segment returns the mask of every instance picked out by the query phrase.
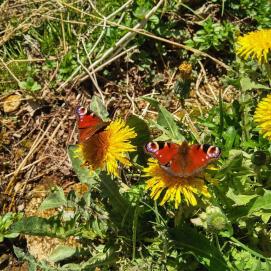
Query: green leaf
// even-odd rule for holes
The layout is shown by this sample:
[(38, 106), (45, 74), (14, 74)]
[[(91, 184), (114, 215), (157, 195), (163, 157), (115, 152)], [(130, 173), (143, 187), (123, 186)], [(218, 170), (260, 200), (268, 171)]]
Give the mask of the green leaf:
[(250, 78), (246, 77), (242, 77), (244, 78), (241, 78), (240, 82), (242, 90), (245, 91), (255, 89), (270, 89), (270, 88), (264, 85), (253, 82)]
[(138, 146), (142, 146), (148, 142), (150, 141), (150, 132), (147, 123), (142, 119), (134, 115), (131, 115), (127, 120), (127, 125), (132, 128), (134, 128), (134, 130), (137, 134), (137, 136), (134, 140), (133, 142)]
[(150, 103), (150, 105), (154, 107), (158, 110), (159, 108), (159, 102), (155, 99), (150, 97), (144, 96), (141, 97), (141, 98), (146, 101)]
[(71, 247), (62, 245), (59, 245), (53, 250), (49, 257), (49, 260), (53, 262), (57, 262), (65, 259), (70, 257), (74, 255), (76, 251), (76, 248)]
[(8, 233), (3, 236), (6, 238), (15, 238), (19, 236), (19, 233)]
[(55, 190), (48, 195), (41, 204), (38, 210), (41, 211), (49, 209), (58, 208), (62, 206), (67, 204), (67, 202), (63, 189), (60, 187), (56, 187)]
[[(172, 139), (166, 134), (164, 133), (159, 136), (154, 139), (157, 141), (169, 141)], [(154, 123), (154, 127), (155, 126), (161, 130), (163, 131), (163, 127), (156, 125), (158, 124), (155, 125)]]
[(184, 225), (178, 228), (170, 230), (170, 234), (172, 239), (177, 247), (188, 251), (193, 253), (200, 263), (207, 267), (208, 271), (228, 271), (229, 269), (227, 265), (225, 260), (219, 250), (214, 246), (213, 246), (207, 238), (201, 234), (200, 234), (194, 229), (186, 225)]
[(124, 197), (123, 198), (119, 191), (119, 188), (116, 181), (114, 180), (108, 175), (104, 172), (103, 171), (100, 175), (100, 182), (102, 190), (104, 194), (103, 196), (109, 199), (109, 201), (113, 208), (119, 211), (119, 213), (123, 215), (126, 212), (128, 203)]
[(97, 183), (97, 181), (94, 177), (90, 175), (90, 170), (86, 167), (82, 166), (83, 162), (78, 156), (77, 149), (78, 151), (78, 146), (76, 145), (69, 145), (68, 148), (68, 153), (70, 160), (72, 164), (73, 169), (81, 183), (86, 183), (91, 187)]
[(231, 212), (231, 215), (232, 219), (236, 219), (243, 216), (249, 216), (247, 215), (254, 216), (259, 216), (261, 217), (263, 221), (268, 221), (270, 217), (271, 203), (271, 191), (268, 190), (264, 190), (264, 194), (261, 196), (257, 195), (257, 199), (250, 201), (248, 205), (247, 206), (239, 207), (234, 208)]
[(158, 110), (158, 115), (157, 122), (153, 122), (153, 123), (156, 127), (164, 132), (171, 140), (176, 141), (184, 141), (185, 139), (183, 135), (179, 132), (179, 128), (174, 119), (172, 115), (166, 108), (161, 105), (160, 105), (158, 101), (152, 98), (148, 97), (143, 97), (141, 98), (147, 101), (154, 107)]
[(96, 267), (101, 266), (112, 265), (115, 263), (116, 259), (115, 255), (115, 251), (110, 247), (109, 249), (105, 250), (100, 249), (100, 251), (88, 259), (87, 261), (79, 263), (80, 264), (72, 263), (71, 263), (63, 265), (64, 270), (68, 270), (79, 271), (83, 270), (85, 271), (90, 270), (94, 270), (95, 268)]
[(41, 85), (39, 85), (36, 81), (35, 82), (33, 78), (29, 77), (28, 76), (27, 81), (23, 81), (19, 82), (19, 87), (25, 90), (34, 91), (34, 92), (41, 89)]
[(179, 141), (182, 140), (182, 141), (186, 139), (180, 134), (179, 129), (171, 113), (164, 108), (163, 106), (159, 105), (159, 111), (158, 115), (157, 124), (160, 125), (165, 128), (165, 132), (168, 134), (171, 139)]
[(146, 14), (148, 13), (149, 9), (149, 5), (147, 4), (149, 4), (147, 1), (146, 5), (139, 6), (135, 9), (134, 14), (135, 17), (141, 20), (143, 20), (144, 19)]
[(13, 249), (15, 254), (18, 259), (22, 259), (25, 255), (24, 251), (18, 247), (14, 246), (13, 245)]
[(47, 236), (52, 237), (65, 238), (69, 236), (75, 232), (77, 230), (73, 229), (69, 230), (62, 227), (59, 223), (59, 221), (55, 221), (53, 220), (54, 218), (47, 219), (39, 217), (33, 216), (31, 217), (26, 217), (19, 221), (13, 224), (11, 228), (11, 232), (27, 234), (41, 236)]
[(133, 210), (133, 208), (127, 199), (120, 193), (120, 189), (117, 180), (112, 179), (111, 177), (104, 172), (103, 171), (100, 175), (100, 182), (102, 194), (103, 198), (107, 199), (109, 204), (110, 205), (106, 205), (107, 210), (110, 217), (110, 220), (117, 224), (121, 227), (129, 227), (128, 225), (132, 222)]
[(264, 256), (256, 251), (255, 251), (244, 244), (234, 237), (232, 236), (231, 235), (230, 240), (234, 242), (235, 244), (236, 245), (242, 248), (252, 255), (260, 259), (269, 260), (269, 259)]
[(150, 17), (149, 20), (151, 22), (154, 24), (159, 24), (159, 20), (160, 21), (158, 16), (156, 15), (154, 15)]
[(260, 216), (262, 220), (264, 223), (268, 223), (268, 221), (269, 221), (271, 216), (271, 212), (264, 212), (262, 210)]
[(21, 248), (14, 246), (13, 245), (13, 250), (15, 254), (18, 259), (23, 261), (23, 260), (28, 262), (29, 266), (28, 264), (28, 271), (36, 271), (38, 266), (36, 262), (34, 257), (25, 253), (24, 252)]
[(144, 150), (144, 145), (150, 141), (150, 132), (148, 126), (144, 120), (139, 118), (139, 117), (133, 115), (129, 117), (127, 121), (127, 125), (132, 128), (134, 128), (134, 130), (137, 134), (136, 138), (135, 138), (131, 140), (131, 144), (137, 147), (137, 151), (129, 154), (131, 158), (138, 156), (137, 163), (141, 164), (146, 162), (146, 156)]
[(105, 106), (99, 96), (93, 96), (91, 102), (90, 106), (90, 110), (92, 111), (104, 121), (108, 121), (108, 117), (109, 115)]
[(258, 196), (256, 194), (250, 195), (239, 194), (235, 194), (233, 188), (232, 190), (231, 186), (226, 194), (227, 197), (234, 201), (235, 205), (240, 206), (246, 205), (247, 204), (253, 199)]
[(269, 220), (271, 216), (271, 212), (267, 210), (258, 210), (260, 211), (255, 211), (253, 212), (253, 216), (256, 216), (261, 217), (261, 218), (264, 223), (268, 223)]
[(31, 87), (31, 91), (36, 91), (41, 89), (41, 85), (40, 85), (36, 82), (35, 81)]
[(264, 190), (264, 194), (262, 196), (258, 196), (251, 206), (249, 212), (249, 214), (251, 214), (256, 211), (263, 209), (266, 210), (270, 210), (271, 208), (271, 191), (267, 190)]
[(221, 89), (219, 89), (219, 127), (218, 127), (219, 129), (218, 130), (220, 138), (224, 129), (224, 117), (223, 102), (221, 91)]
[(231, 150), (234, 145), (234, 142), (237, 135), (237, 133), (236, 129), (232, 126), (230, 126), (223, 134), (223, 138), (224, 138), (226, 142), (225, 143), (225, 148), (223, 149), (227, 150)]

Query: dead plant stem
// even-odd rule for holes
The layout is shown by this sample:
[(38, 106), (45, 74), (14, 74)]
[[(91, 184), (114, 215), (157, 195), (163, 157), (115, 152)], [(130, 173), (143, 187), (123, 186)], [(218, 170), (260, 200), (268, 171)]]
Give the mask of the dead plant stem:
[(0, 58), (0, 62), (1, 61), (3, 65), (13, 78), (19, 85), (20, 81), (16, 76), (9, 68), (2, 58)]
[[(133, 1), (134, 0), (129, 0), (125, 3), (118, 9), (103, 19), (101, 19), (105, 21), (103, 22), (107, 22), (110, 19), (114, 17), (116, 15), (121, 12), (130, 5)], [(57, 88), (57, 92), (58, 91), (63, 88), (77, 75), (81, 68), (81, 66), (78, 66), (65, 82), (64, 82)], [(62, 2), (58, 0), (56, 2), (62, 6)], [(79, 9), (75, 8), (77, 11), (77, 12), (81, 13), (81, 11)], [(99, 42), (99, 37), (98, 39), (95, 44), (98, 44)], [(67, 4), (65, 5), (69, 7), (74, 7), (72, 6)], [(83, 14), (85, 13), (84, 11)], [(92, 49), (91, 51), (93, 51)]]

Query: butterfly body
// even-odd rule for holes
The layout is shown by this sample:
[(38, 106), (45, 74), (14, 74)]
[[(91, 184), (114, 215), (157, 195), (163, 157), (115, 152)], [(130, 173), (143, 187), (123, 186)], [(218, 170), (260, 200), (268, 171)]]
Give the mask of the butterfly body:
[(186, 141), (181, 144), (176, 144), (176, 143), (157, 141), (159, 142), (150, 142), (145, 145), (145, 151), (150, 154), (151, 154), (153, 158), (157, 159), (161, 167), (171, 175), (181, 177), (189, 177), (194, 175), (198, 173), (203, 169), (210, 163), (219, 158), (221, 152), (219, 148), (214, 146), (211, 146), (207, 144), (195, 144), (189, 145)]

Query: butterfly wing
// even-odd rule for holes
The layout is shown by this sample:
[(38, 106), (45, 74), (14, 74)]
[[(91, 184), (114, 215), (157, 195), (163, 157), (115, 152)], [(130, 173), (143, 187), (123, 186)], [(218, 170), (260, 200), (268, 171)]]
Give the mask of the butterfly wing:
[[(169, 174), (174, 175), (182, 174), (183, 170), (184, 170), (183, 159), (181, 159), (181, 151), (181, 145), (169, 142), (158, 141), (156, 142), (149, 142), (149, 143), (145, 145), (145, 151), (150, 154), (156, 159), (157, 159), (161, 167), (166, 170)], [(182, 150), (185, 151), (185, 147)]]
[(102, 124), (98, 124), (98, 125), (85, 128), (79, 128), (79, 143), (89, 140), (91, 137), (97, 133), (101, 132), (107, 125), (107, 123), (100, 123)]
[(207, 144), (196, 144), (188, 145), (187, 143), (183, 143), (180, 147), (179, 157), (174, 157), (171, 166), (173, 174), (174, 172), (178, 176), (183, 177), (187, 177), (192, 176), (199, 172), (203, 169), (210, 163), (219, 158), (221, 152), (219, 148), (214, 146), (211, 146)]
[(206, 144), (201, 145), (197, 144), (189, 145), (186, 141), (181, 144), (172, 143), (168, 142), (152, 142), (148, 143), (145, 147), (146, 152), (150, 153), (153, 157), (157, 159), (161, 167), (173, 176), (186, 177), (192, 176), (200, 171), (205, 167), (211, 162), (219, 158), (221, 150), (217, 147)]
[(86, 141), (90, 138), (95, 134), (104, 129), (108, 124), (108, 123), (103, 121), (98, 117), (93, 114), (88, 114), (86, 109), (83, 107), (79, 107), (76, 109), (77, 119), (77, 124), (79, 131), (79, 143), (83, 143), (81, 142)]

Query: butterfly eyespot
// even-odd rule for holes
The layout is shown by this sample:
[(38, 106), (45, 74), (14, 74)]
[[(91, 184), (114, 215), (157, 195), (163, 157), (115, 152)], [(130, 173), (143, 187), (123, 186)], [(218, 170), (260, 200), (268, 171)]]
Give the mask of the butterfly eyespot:
[(145, 147), (147, 152), (154, 153), (159, 150), (159, 144), (156, 142), (150, 142), (146, 144)]
[(220, 156), (221, 152), (221, 151), (218, 147), (212, 146), (210, 146), (207, 151), (207, 153), (208, 157), (213, 158), (218, 158)]
[(83, 116), (87, 114), (87, 109), (81, 106), (79, 106), (76, 108), (76, 112), (79, 116)]

